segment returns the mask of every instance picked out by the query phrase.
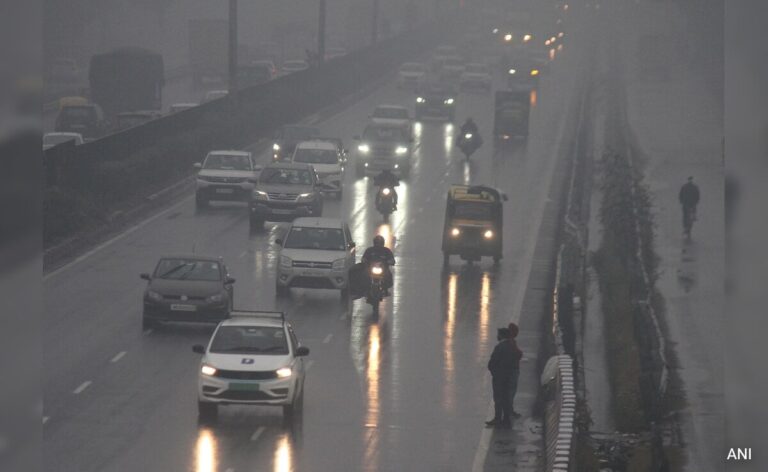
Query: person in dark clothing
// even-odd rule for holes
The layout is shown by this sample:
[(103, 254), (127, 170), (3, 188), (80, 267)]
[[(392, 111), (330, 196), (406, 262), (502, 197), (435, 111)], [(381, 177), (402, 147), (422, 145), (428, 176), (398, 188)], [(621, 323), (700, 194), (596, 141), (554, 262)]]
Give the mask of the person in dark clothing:
[(460, 129), (460, 135), (462, 136), (467, 133), (471, 133), (475, 135), (479, 136), (479, 130), (476, 124), (472, 118), (468, 117)]
[[(397, 176), (392, 173), (389, 169), (381, 170), (383, 171), (374, 177), (374, 186), (379, 189), (386, 187), (391, 189), (393, 193), (393, 201), (395, 209), (397, 208), (398, 200), (398, 195), (394, 187), (400, 186), (400, 182)], [(378, 207), (380, 195), (377, 190), (376, 199), (376, 204)]]
[(683, 225), (686, 229), (686, 222), (695, 220), (696, 216), (696, 208), (700, 198), (700, 192), (698, 186), (693, 181), (693, 177), (688, 177), (688, 181), (681, 187), (678, 198), (683, 210)]
[(391, 250), (384, 245), (385, 243), (384, 238), (380, 235), (378, 235), (373, 238), (373, 245), (365, 250), (361, 261), (367, 266), (374, 262), (380, 262), (383, 264), (385, 272), (385, 283), (387, 290), (393, 286), (393, 277), (391, 267), (395, 265), (395, 259)]
[(494, 404), (494, 418), (485, 424), (489, 427), (501, 426), (505, 427), (511, 424), (512, 411), (509, 404), (510, 396), (510, 382), (519, 363), (519, 351), (514, 343), (510, 342), (510, 333), (509, 328), (499, 328), (497, 338), (499, 342), (494, 349), (488, 363), (488, 368), (492, 376), (492, 384)]

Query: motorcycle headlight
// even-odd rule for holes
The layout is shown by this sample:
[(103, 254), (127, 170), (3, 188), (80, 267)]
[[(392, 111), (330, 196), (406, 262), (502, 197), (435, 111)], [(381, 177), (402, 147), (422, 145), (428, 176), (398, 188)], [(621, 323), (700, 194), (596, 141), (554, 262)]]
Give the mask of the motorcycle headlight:
[(280, 265), (285, 268), (289, 268), (292, 267), (292, 259), (286, 256), (281, 256), (280, 259)]
[(153, 300), (158, 301), (162, 300), (162, 298), (163, 298), (161, 294), (157, 292), (152, 290), (148, 290), (147, 293), (147, 297)]
[(222, 301), (223, 299), (223, 294), (215, 294), (206, 298), (206, 301), (210, 303), (217, 303)]
[(379, 266), (373, 266), (371, 269), (371, 273), (374, 275), (379, 275), (383, 274), (383, 268)]
[(201, 372), (203, 375), (210, 376), (215, 376), (217, 372), (217, 369), (207, 364), (203, 364), (201, 367)]
[(382, 194), (386, 196), (390, 195), (391, 191), (389, 188), (385, 188), (382, 190)]
[(459, 236), (461, 232), (459, 228), (452, 228), (451, 233), (451, 234), (453, 237), (457, 237)]
[(452, 98), (447, 98), (449, 99), (445, 99), (444, 102), (445, 105), (452, 105), (454, 103), (454, 99)]
[(416, 101), (418, 102), (416, 103), (424, 103), (425, 99), (422, 97), (417, 97)]
[(332, 269), (335, 270), (343, 270), (345, 266), (346, 260), (345, 258), (341, 258), (334, 261), (333, 260)]
[(292, 369), (289, 367), (285, 367), (278, 369), (276, 372), (277, 377), (280, 378), (286, 378), (291, 376), (292, 374)]
[(489, 229), (484, 232), (484, 238), (487, 239), (492, 239), (494, 235), (493, 231)]
[(509, 69), (508, 73), (511, 75), (512, 75), (516, 74), (516, 70), (514, 69)]
[(464, 138), (467, 139), (471, 139), (473, 137), (472, 133), (468, 133), (464, 135)]
[(274, 143), (272, 147), (273, 150), (275, 151), (279, 151), (280, 149), (280, 145), (278, 143)]
[(366, 144), (360, 144), (358, 147), (358, 151), (363, 154), (366, 154), (370, 152), (370, 146)]
[(398, 155), (402, 155), (408, 152), (408, 148), (404, 146), (398, 146), (395, 151), (396, 154)]

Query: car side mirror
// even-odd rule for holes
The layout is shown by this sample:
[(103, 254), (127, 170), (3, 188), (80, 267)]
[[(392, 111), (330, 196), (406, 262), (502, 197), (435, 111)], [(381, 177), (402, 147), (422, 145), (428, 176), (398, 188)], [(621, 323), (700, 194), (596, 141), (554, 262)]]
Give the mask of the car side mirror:
[(203, 345), (197, 344), (192, 346), (192, 350), (194, 353), (201, 354), (205, 354), (205, 348)]
[(150, 274), (146, 273), (141, 273), (140, 276), (141, 279), (149, 281), (151, 278)]
[(309, 348), (302, 346), (297, 348), (296, 352), (296, 356), (299, 357), (303, 357), (307, 356), (311, 353), (310, 352)]
[(193, 168), (198, 169), (198, 170), (202, 168), (202, 164), (200, 163), (194, 163), (193, 166)]
[(225, 284), (227, 285), (234, 284), (236, 281), (236, 279), (230, 276), (228, 276), (225, 280)]
[(283, 244), (283, 240), (280, 238), (276, 238), (274, 242), (277, 245), (282, 246)]

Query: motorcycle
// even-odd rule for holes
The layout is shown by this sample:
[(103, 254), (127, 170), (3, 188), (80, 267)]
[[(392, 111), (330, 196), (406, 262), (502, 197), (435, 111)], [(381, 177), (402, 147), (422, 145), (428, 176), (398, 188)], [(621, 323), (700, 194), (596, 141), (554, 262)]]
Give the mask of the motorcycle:
[(395, 199), (396, 193), (394, 188), (385, 186), (379, 189), (376, 199), (376, 207), (386, 220), (395, 210)]
[(366, 300), (366, 302), (372, 306), (374, 316), (379, 314), (379, 305), (385, 296), (386, 292), (385, 283), (385, 269), (382, 263), (376, 262), (370, 265), (369, 273), (370, 283)]
[(462, 134), (459, 139), (457, 145), (464, 155), (466, 160), (469, 160), (470, 156), (481, 146), (480, 136), (470, 132)]

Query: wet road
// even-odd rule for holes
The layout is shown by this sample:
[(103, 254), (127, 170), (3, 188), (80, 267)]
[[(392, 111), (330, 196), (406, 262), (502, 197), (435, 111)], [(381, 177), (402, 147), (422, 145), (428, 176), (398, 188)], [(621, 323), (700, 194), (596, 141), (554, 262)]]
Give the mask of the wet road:
[[(370, 182), (347, 175), (343, 201), (326, 200), (324, 215), (346, 218), (361, 252), (376, 233), (384, 235), (397, 258), (394, 295), (384, 302), (378, 321), (362, 301), (343, 303), (336, 291), (293, 290), (289, 299), (274, 298), (275, 241), (287, 226), (268, 224), (264, 232), (250, 235), (245, 207), (236, 204), (218, 205), (196, 214), (191, 195), (80, 260), (48, 275), (45, 281), (44, 385), (44, 470), (74, 472), (155, 470), (172, 471), (387, 471), (471, 471), (489, 402), (489, 386), (485, 364), (495, 341), (496, 326), (506, 325), (519, 305), (530, 264), (530, 254), (555, 160), (565, 154), (566, 104), (574, 97), (578, 80), (558, 80), (569, 73), (567, 61), (554, 68), (552, 77), (544, 79), (534, 108), (528, 145), (494, 154), (488, 133), (492, 128), (492, 94), (459, 96), (457, 121), (473, 115), (488, 141), (468, 165), (452, 145), (454, 126), (435, 123), (417, 125), (415, 168), (400, 188), (400, 208), (385, 225), (374, 207)], [(235, 307), (285, 310), (303, 344), (311, 348), (303, 418), (286, 424), (278, 408), (224, 406), (215, 425), (197, 424), (196, 383), (199, 356), (191, 352), (191, 345), (207, 341), (211, 327), (173, 325), (142, 333), (140, 323), (143, 283), (137, 275), (151, 270), (161, 254), (193, 251), (223, 256), (235, 279)], [(503, 262), (496, 268), (489, 261), (469, 266), (457, 260), (443, 270), (440, 246), (446, 192), (450, 183), (489, 183), (506, 191)], [(379, 103), (412, 103), (413, 96), (389, 83), (348, 108), (317, 123), (326, 135), (341, 135), (350, 149), (370, 110)]]

